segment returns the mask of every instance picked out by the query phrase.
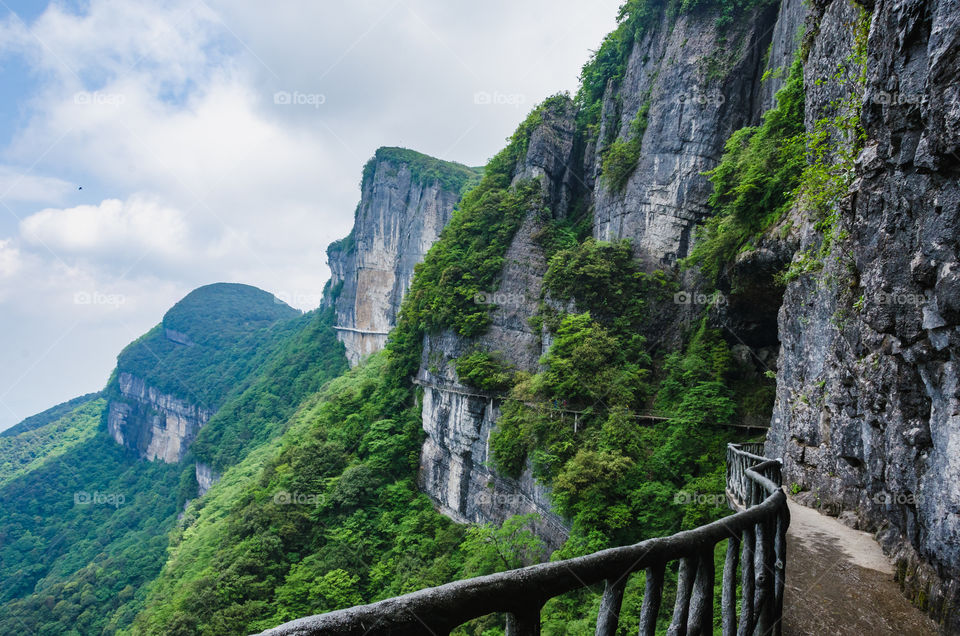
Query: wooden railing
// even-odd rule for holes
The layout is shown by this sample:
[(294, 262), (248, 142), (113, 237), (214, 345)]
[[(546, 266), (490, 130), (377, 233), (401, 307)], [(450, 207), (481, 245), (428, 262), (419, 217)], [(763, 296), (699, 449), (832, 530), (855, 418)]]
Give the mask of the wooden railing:
[(739, 512), (698, 528), (584, 556), (451, 583), (374, 603), (294, 620), (262, 633), (271, 636), (342, 635), (445, 635), (459, 625), (488, 614), (507, 613), (507, 636), (528, 636), (540, 633), (540, 610), (553, 597), (602, 583), (604, 587), (596, 628), (597, 636), (616, 635), (627, 578), (643, 570), (646, 576), (639, 626), (641, 636), (655, 634), (663, 598), (665, 574), (678, 561), (677, 589), (667, 635), (702, 636), (714, 633), (714, 547), (726, 540), (726, 555), (722, 573), (721, 632), (727, 636), (780, 635), (786, 563), (785, 536), (789, 520), (786, 498), (780, 487), (780, 461), (761, 457), (762, 447), (730, 444), (727, 453), (727, 492), (732, 504)]

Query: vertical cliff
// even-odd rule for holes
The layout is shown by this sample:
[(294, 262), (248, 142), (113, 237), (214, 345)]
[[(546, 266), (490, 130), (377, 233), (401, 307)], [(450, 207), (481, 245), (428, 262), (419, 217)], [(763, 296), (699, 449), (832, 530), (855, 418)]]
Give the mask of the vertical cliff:
[[(795, 210), (796, 235), (801, 245), (793, 267), (804, 273), (788, 284), (779, 320), (781, 340), (777, 400), (767, 451), (785, 459), (784, 480), (808, 491), (800, 497), (877, 535), (886, 549), (897, 557), (898, 577), (910, 599), (939, 619), (949, 633), (960, 631), (957, 607), (960, 570), (960, 394), (958, 379), (960, 280), (958, 260), (960, 226), (958, 65), (960, 20), (956, 2), (875, 2), (863, 9), (844, 0), (814, 3), (805, 73), (808, 130), (830, 115), (837, 100), (847, 99), (862, 128), (848, 173), (849, 185), (831, 216), (818, 218)], [(839, 61), (853, 55), (862, 57), (862, 80), (839, 87), (832, 81)], [(855, 37), (857, 20), (864, 22), (860, 41)]]
[(678, 16), (666, 10), (644, 30), (627, 58), (622, 81), (609, 84), (602, 100), (600, 127), (590, 163), (594, 205), (593, 236), (603, 240), (632, 238), (635, 250), (654, 266), (670, 265), (689, 253), (694, 226), (708, 214), (707, 201), (712, 189), (703, 172), (715, 167), (732, 132), (757, 120), (763, 100), (760, 78), (778, 14), (774, 5), (763, 5), (740, 14), (733, 23), (719, 26), (717, 12), (705, 9)]
[(380, 148), (364, 168), (361, 190), (361, 200), (356, 210), (353, 230), (349, 236), (330, 245), (328, 251), (338, 335), (346, 348), (348, 360), (354, 366), (365, 356), (382, 349), (413, 275), (414, 266), (421, 261), (448, 221), (465, 187), (478, 178), (478, 172), (459, 164), (441, 161), (410, 150), (398, 148)]

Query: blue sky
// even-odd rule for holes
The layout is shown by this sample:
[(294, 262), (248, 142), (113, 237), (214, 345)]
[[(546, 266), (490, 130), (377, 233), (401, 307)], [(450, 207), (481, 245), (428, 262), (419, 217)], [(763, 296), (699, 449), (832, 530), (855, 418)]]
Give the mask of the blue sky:
[[(380, 145), (398, 145), (473, 165), (486, 163), (535, 103), (560, 90), (575, 90), (579, 68), (614, 24), (619, 0), (535, 0), (474, 3), (433, 0), (305, 0), (274, 3), (228, 0), (177, 0), (131, 3), (98, 0), (49, 3), (1, 0), (0, 15), (0, 287), (0, 430), (62, 400), (103, 387), (122, 347), (157, 323), (171, 304), (197, 286), (219, 281), (244, 282), (270, 291), (303, 310), (315, 307), (327, 276), (325, 245), (349, 232), (363, 164)], [(498, 94), (509, 98), (484, 104), (477, 94)]]

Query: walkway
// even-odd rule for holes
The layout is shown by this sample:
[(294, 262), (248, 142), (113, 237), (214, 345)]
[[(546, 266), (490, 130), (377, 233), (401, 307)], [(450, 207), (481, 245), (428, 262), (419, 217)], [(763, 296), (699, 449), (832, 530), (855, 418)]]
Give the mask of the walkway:
[(790, 522), (787, 538), (788, 565), (784, 603), (783, 636), (819, 636), (828, 634), (842, 636), (881, 636), (889, 634), (900, 636), (935, 636), (938, 632), (933, 621), (911, 605), (901, 593), (895, 580), (893, 567), (869, 533), (853, 530), (835, 519), (789, 500)]

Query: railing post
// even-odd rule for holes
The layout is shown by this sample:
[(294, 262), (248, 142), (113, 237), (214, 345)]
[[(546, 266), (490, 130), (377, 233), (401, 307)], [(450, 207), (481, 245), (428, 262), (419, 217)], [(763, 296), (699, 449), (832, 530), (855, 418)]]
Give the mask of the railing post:
[(756, 534), (757, 540), (757, 552), (755, 558), (755, 567), (757, 583), (755, 594), (755, 605), (757, 614), (759, 631), (763, 634), (769, 634), (773, 625), (773, 610), (774, 576), (773, 529), (769, 521), (765, 520), (757, 524)]
[(681, 558), (680, 564), (677, 589), (672, 620), (667, 632), (667, 636), (686, 636), (687, 623), (692, 590), (697, 568), (697, 556)]
[(741, 566), (741, 600), (742, 608), (738, 636), (752, 636), (755, 624), (754, 598), (755, 584), (754, 571), (755, 557), (754, 553), (755, 543), (754, 532), (752, 528), (748, 528), (743, 531)]
[(789, 512), (785, 502), (783, 508), (777, 515), (775, 544), (774, 548), (776, 560), (775, 564), (776, 570), (776, 575), (774, 587), (774, 610), (776, 622), (772, 636), (780, 636), (782, 631), (783, 605), (784, 599), (787, 550), (786, 533), (789, 522)]
[(665, 563), (659, 563), (646, 569), (646, 579), (645, 590), (642, 604), (639, 631), (639, 636), (655, 636), (658, 615), (662, 599), (662, 594), (664, 581)]
[(598, 615), (595, 636), (615, 636), (617, 632), (621, 607), (628, 574), (624, 574), (619, 580), (606, 579), (605, 588)]
[(537, 603), (535, 607), (514, 612), (507, 613), (505, 634), (508, 636), (540, 636), (540, 613), (542, 604)]
[(711, 636), (713, 632), (713, 602), (714, 580), (714, 566), (713, 547), (704, 549), (699, 555), (697, 571), (693, 594), (690, 607), (690, 614), (687, 626), (687, 636)]
[(737, 583), (736, 578), (740, 545), (739, 536), (732, 535), (728, 540), (723, 576), (722, 591), (722, 623), (724, 636), (735, 636), (737, 628), (737, 617), (736, 594)]

